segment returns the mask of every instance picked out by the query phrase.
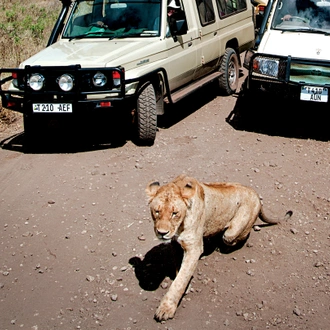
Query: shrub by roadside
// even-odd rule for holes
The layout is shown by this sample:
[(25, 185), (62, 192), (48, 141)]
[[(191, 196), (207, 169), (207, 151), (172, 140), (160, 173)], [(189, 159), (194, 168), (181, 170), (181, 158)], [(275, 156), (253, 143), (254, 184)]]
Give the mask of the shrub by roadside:
[[(61, 8), (61, 2), (58, 0), (37, 0), (32, 2), (29, 0), (16, 0), (8, 1), (2, 0), (0, 3), (0, 67), (17, 67), (23, 61), (44, 48), (47, 43), (48, 39)], [(3, 109), (0, 103), (0, 129), (1, 131), (21, 117), (21, 115), (17, 113)]]

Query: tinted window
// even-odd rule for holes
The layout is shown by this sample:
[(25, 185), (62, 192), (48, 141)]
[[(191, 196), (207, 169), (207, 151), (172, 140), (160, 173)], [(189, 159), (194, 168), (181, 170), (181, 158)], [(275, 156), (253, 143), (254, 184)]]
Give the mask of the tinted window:
[(215, 17), (214, 8), (212, 2), (212, 0), (196, 0), (196, 2), (198, 10), (201, 23), (203, 26), (211, 23), (215, 21)]
[(220, 17), (221, 18), (234, 14), (246, 9), (247, 7), (246, 1), (244, 0), (216, 0), (217, 5)]

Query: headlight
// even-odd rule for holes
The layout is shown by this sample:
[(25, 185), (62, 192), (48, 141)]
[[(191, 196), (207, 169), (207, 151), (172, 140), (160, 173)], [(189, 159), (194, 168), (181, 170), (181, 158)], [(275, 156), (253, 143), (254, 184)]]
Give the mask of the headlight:
[(28, 83), (31, 89), (33, 89), (35, 91), (39, 91), (43, 88), (44, 84), (44, 82), (45, 78), (40, 74), (32, 74), (29, 79)]
[(261, 73), (267, 75), (276, 77), (277, 76), (278, 76), (279, 61), (277, 60), (262, 60), (260, 64), (260, 69)]
[(71, 91), (73, 88), (74, 84), (74, 80), (72, 76), (68, 74), (63, 74), (58, 80), (58, 84), (60, 88), (64, 91)]
[(94, 86), (99, 87), (104, 87), (107, 82), (107, 78), (103, 73), (99, 72), (98, 72), (93, 76), (93, 82)]
[(253, 61), (253, 71), (254, 71), (261, 74), (272, 77), (278, 77), (279, 69), (279, 60), (262, 58), (256, 57)]

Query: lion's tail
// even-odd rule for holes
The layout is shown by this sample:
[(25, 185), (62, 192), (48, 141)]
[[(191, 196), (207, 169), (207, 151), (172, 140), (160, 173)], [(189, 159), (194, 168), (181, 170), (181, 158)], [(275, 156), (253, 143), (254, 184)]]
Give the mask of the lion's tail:
[(270, 224), (276, 224), (280, 222), (288, 220), (292, 215), (294, 213), (291, 210), (286, 212), (285, 216), (282, 218), (271, 218), (265, 215), (262, 206), (259, 214), (259, 218), (264, 222)]

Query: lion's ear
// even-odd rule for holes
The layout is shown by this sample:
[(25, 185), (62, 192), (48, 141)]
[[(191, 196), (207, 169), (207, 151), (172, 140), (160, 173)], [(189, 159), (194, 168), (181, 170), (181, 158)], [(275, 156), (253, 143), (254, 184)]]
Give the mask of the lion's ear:
[(151, 198), (155, 196), (160, 186), (160, 183), (157, 181), (153, 182), (152, 182), (147, 185), (146, 190), (145, 190), (147, 195)]
[(181, 189), (181, 194), (183, 198), (188, 200), (189, 199), (193, 197), (195, 193), (196, 189), (196, 184), (190, 181), (189, 180)]

